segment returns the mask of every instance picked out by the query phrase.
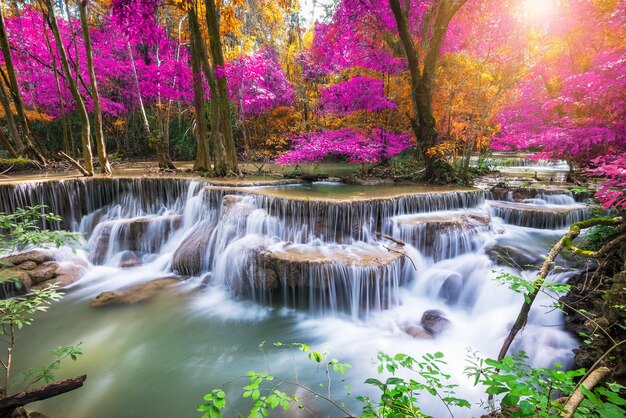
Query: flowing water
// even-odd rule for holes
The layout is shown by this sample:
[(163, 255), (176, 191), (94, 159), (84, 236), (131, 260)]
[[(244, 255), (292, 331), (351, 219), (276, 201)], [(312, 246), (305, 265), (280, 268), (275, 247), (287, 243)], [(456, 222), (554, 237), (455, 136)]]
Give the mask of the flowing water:
[[(568, 194), (539, 195), (522, 203), (485, 200), (490, 194), (476, 189), (347, 186), (328, 183), (262, 187), (219, 187), (187, 179), (145, 179), (72, 180), (0, 185), (0, 211), (7, 212), (24, 205), (45, 204), (65, 219), (53, 228), (67, 228), (84, 234), (88, 244), (77, 253), (91, 262), (82, 279), (68, 289), (68, 295), (18, 336), (16, 368), (47, 364), (46, 350), (83, 341), (85, 353), (78, 362), (64, 365), (58, 377), (88, 373), (87, 384), (79, 390), (32, 406), (36, 409), (56, 417), (194, 417), (203, 394), (229, 381), (234, 394), (227, 417), (243, 411), (246, 403), (237, 398), (246, 370), (266, 371), (268, 363), (272, 372), (317, 387), (327, 377), (296, 352), (269, 349), (272, 342), (303, 342), (317, 348), (331, 350), (332, 356), (355, 365), (347, 378), (353, 394), (369, 393), (362, 380), (377, 373), (371, 363), (378, 351), (415, 355), (442, 350), (460, 387), (459, 395), (478, 403), (481, 392), (462, 377), (468, 347), (487, 356), (495, 356), (524, 299), (493, 280), (500, 271), (521, 272), (531, 279), (537, 264), (568, 223), (585, 217), (587, 209)], [(570, 364), (576, 341), (563, 330), (563, 317), (543, 295), (513, 349), (525, 349), (534, 365)], [(134, 305), (93, 308), (89, 302), (100, 293), (175, 275), (187, 278), (159, 293), (154, 299)], [(419, 326), (424, 311), (438, 309), (450, 320), (450, 327), (434, 338), (415, 338), (405, 331)], [(311, 400), (310, 408), (319, 416), (340, 416), (339, 412), (323, 402)], [(436, 399), (423, 397), (424, 409), (439, 417), (446, 412)], [(470, 410), (459, 411), (456, 416), (480, 416), (479, 405)], [(337, 380), (330, 391), (341, 398), (345, 384)], [(404, 248), (377, 235), (377, 231), (405, 242)], [(566, 280), (572, 272), (555, 274), (550, 280)], [(358, 403), (351, 397), (346, 403), (358, 413)], [(267, 349), (264, 356), (257, 347), (265, 340)]]

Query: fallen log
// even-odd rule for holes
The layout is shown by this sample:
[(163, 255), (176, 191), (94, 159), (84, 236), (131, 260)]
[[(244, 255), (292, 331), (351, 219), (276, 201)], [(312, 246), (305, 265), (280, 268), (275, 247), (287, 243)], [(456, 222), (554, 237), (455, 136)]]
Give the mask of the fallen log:
[(63, 394), (82, 387), (87, 377), (86, 375), (80, 376), (53, 383), (44, 386), (40, 388), (30, 390), (6, 397), (0, 398), (0, 418), (8, 417), (14, 409), (24, 406), (30, 403), (43, 400)]
[(93, 173), (88, 172), (78, 161), (74, 159), (64, 152), (59, 150), (58, 155), (67, 161), (73, 166), (77, 169), (85, 176), (89, 177), (93, 176)]
[(379, 232), (375, 232), (375, 235), (380, 238), (382, 238), (381, 237), (391, 241), (401, 246), (405, 246), (406, 244), (404, 241), (397, 239), (389, 235)]

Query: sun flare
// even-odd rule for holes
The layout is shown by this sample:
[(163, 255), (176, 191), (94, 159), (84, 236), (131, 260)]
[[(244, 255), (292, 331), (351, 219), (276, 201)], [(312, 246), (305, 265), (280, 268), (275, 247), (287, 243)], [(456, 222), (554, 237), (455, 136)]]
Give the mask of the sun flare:
[(537, 22), (543, 21), (549, 19), (554, 13), (556, 8), (556, 4), (555, 0), (524, 0), (522, 6), (522, 11), (524, 15), (531, 20)]

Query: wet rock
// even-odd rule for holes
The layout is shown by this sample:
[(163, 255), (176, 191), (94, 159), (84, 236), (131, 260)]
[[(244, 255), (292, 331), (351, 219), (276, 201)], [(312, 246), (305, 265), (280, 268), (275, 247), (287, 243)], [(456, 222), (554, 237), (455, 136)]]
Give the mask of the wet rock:
[(109, 305), (116, 305), (133, 304), (145, 301), (155, 296), (158, 292), (167, 287), (180, 282), (179, 277), (168, 277), (154, 280), (114, 291), (106, 291), (101, 293), (91, 301), (91, 307), (101, 307)]
[(160, 249), (162, 242), (166, 241), (174, 231), (178, 229), (181, 223), (181, 215), (166, 215), (162, 216), (145, 217), (107, 221), (100, 224), (96, 227), (88, 244), (90, 248), (89, 260), (94, 264), (103, 264), (106, 260), (111, 241), (114, 238), (117, 251), (125, 250), (152, 253), (156, 252)]
[(41, 264), (28, 272), (33, 284), (37, 285), (50, 280), (54, 277), (56, 272), (59, 267), (58, 263), (53, 261), (49, 261)]
[(433, 336), (437, 336), (447, 329), (450, 325), (450, 321), (446, 318), (444, 313), (439, 310), (428, 310), (423, 313), (421, 320), (421, 324), (424, 329)]
[(131, 251), (125, 251), (121, 256), (120, 260), (120, 264), (119, 264), (121, 268), (131, 268), (139, 266), (143, 264), (141, 257), (137, 252)]
[(0, 269), (0, 299), (4, 299), (25, 294), (28, 292), (32, 285), (31, 279), (25, 271), (6, 269)]
[(455, 304), (458, 302), (461, 292), (463, 288), (463, 280), (462, 276), (458, 273), (454, 273), (444, 280), (444, 281), (439, 292), (439, 297), (443, 299), (450, 304)]
[(38, 264), (36, 262), (32, 261), (25, 261), (17, 266), (18, 269), (23, 270), (32, 270), (36, 268)]
[(433, 335), (425, 330), (422, 326), (416, 325), (407, 325), (401, 328), (406, 334), (407, 334), (417, 339), (432, 339)]
[(53, 252), (40, 250), (35, 250), (24, 253), (14, 255), (0, 259), (3, 265), (13, 265), (5, 260), (8, 259), (22, 262), (9, 268), (0, 269), (0, 282), (12, 278), (7, 283), (3, 284), (0, 293), (0, 298), (7, 298), (20, 295), (25, 294), (32, 289), (42, 289), (51, 284), (55, 284), (62, 288), (75, 282), (81, 278), (84, 270), (88, 264), (85, 260), (77, 256), (72, 257), (64, 261), (53, 261)]
[(211, 236), (215, 227), (211, 222), (205, 220), (200, 222), (186, 235), (181, 244), (175, 251), (172, 257), (172, 270), (178, 274), (186, 276), (195, 276), (201, 273), (205, 264), (207, 256), (207, 251)]
[(3, 265), (7, 265), (18, 266), (24, 263), (29, 262), (28, 266), (32, 265), (29, 263), (34, 263), (38, 265), (48, 261), (53, 261), (54, 259), (52, 252), (44, 250), (30, 250), (32, 251), (23, 252), (16, 254), (4, 257), (0, 259)]

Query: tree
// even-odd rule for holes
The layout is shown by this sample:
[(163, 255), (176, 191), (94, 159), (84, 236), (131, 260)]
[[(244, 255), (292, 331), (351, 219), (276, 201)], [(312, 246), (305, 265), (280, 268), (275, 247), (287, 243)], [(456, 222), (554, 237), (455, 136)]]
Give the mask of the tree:
[[(232, 173), (235, 174), (239, 172), (230, 116), (231, 112), (228, 85), (225, 70), (225, 63), (220, 33), (220, 16), (214, 0), (204, 0), (206, 23), (208, 32), (211, 55), (213, 65), (212, 69), (215, 76), (216, 83), (210, 83), (211, 87), (211, 111), (217, 113), (217, 117), (212, 119), (211, 130), (217, 129), (216, 134), (221, 136), (225, 154), (225, 161), (218, 160), (215, 169), (216, 174), (222, 176)], [(216, 121), (219, 125), (214, 125)]]
[(84, 174), (87, 176), (92, 176), (94, 172), (93, 160), (91, 148), (91, 133), (89, 115), (82, 95), (79, 89), (77, 81), (74, 78), (71, 70), (66, 48), (63, 42), (55, 14), (53, 0), (42, 0), (42, 9), (47, 23), (52, 32), (61, 61), (65, 76), (65, 79), (74, 99), (81, 121), (81, 136), (84, 164)]
[[(26, 154), (31, 156), (45, 166), (47, 161), (43, 154), (36, 147), (33, 142), (33, 137), (29, 127), (25, 112), (24, 105), (17, 76), (10, 49), (6, 28), (3, 10), (0, 6), (0, 47), (2, 50), (6, 71), (0, 70), (2, 76), (2, 80), (10, 90), (11, 94), (16, 110), (20, 127), (21, 128), (26, 148), (25, 150)], [(12, 113), (3, 87), (0, 93), (3, 97), (2, 101), (7, 115)], [(14, 140), (18, 145), (20, 142), (19, 135), (14, 127), (10, 130), (14, 136)]]
[(389, 0), (406, 59), (410, 76), (411, 90), (411, 95), (414, 111), (414, 116), (410, 117), (411, 125), (417, 144), (418, 153), (423, 157), (427, 164), (427, 179), (435, 176), (432, 158), (427, 154), (427, 150), (434, 145), (438, 135), (432, 107), (434, 81), (436, 74), (436, 67), (450, 22), (459, 10), (466, 2), (466, 0), (439, 0), (432, 3), (430, 11), (425, 15), (430, 19), (425, 19), (423, 33), (431, 34), (430, 39), (422, 39), (422, 43), (426, 45), (425, 57), (422, 68), (420, 67), (419, 56), (413, 39), (408, 21), (408, 10), (402, 9), (399, 0)]
[(93, 60), (92, 47), (87, 18), (87, 0), (80, 0), (78, 5), (82, 32), (85, 49), (91, 88), (91, 94), (93, 102), (94, 128), (97, 150), (100, 166), (100, 171), (105, 174), (111, 174), (111, 167), (107, 157), (106, 143), (104, 138), (102, 122), (102, 111), (100, 101), (100, 97)]

